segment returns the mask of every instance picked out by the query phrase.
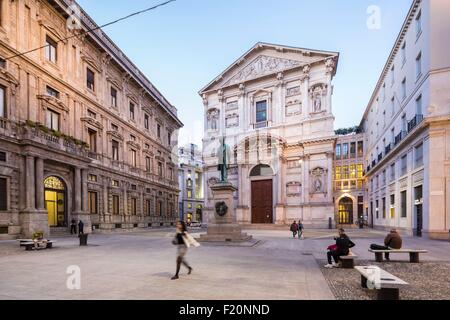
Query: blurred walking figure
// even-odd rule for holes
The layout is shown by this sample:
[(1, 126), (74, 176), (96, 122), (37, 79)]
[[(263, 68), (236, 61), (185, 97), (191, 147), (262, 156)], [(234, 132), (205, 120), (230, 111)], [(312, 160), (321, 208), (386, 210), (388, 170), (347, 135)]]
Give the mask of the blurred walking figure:
[(293, 237), (294, 239), (296, 235), (298, 230), (298, 226), (295, 220), (294, 221), (291, 225), (290, 227), (290, 231), (293, 233)]
[(298, 237), (300, 240), (303, 234), (303, 231), (304, 227), (301, 221), (299, 219), (298, 226)]
[(76, 227), (77, 226), (76, 221), (77, 220), (73, 219), (71, 221), (71, 228), (70, 230), (71, 234), (75, 234), (75, 235), (77, 234)]
[(84, 224), (81, 219), (80, 221), (79, 219), (78, 228), (78, 233), (79, 235), (83, 235), (84, 233)]
[(179, 272), (182, 263), (188, 270), (188, 274), (191, 274), (193, 268), (186, 262), (185, 258), (188, 248), (192, 246), (197, 247), (200, 245), (187, 231), (186, 225), (184, 221), (177, 221), (177, 227), (176, 234), (172, 242), (173, 244), (177, 246), (176, 272), (176, 274), (170, 279), (173, 280), (179, 279)]

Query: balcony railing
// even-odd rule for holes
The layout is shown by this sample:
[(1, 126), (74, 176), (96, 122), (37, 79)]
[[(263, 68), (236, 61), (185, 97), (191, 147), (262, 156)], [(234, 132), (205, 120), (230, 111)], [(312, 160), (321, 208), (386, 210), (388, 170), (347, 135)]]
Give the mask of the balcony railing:
[(379, 154), (378, 155), (378, 159), (377, 157), (378, 161), (379, 162), (382, 160), (383, 156), (383, 154), (381, 153)]
[(254, 125), (254, 129), (257, 129), (264, 128), (268, 127), (268, 122), (266, 121), (262, 121), (264, 122), (259, 122), (255, 124)]
[(372, 166), (373, 168), (376, 164), (376, 160), (373, 160), (372, 162)]
[(396, 145), (400, 143), (406, 135), (406, 132), (405, 131), (401, 131), (395, 138), (394, 141), (394, 145)]
[(385, 146), (385, 154), (387, 155), (391, 150), (391, 144), (387, 144), (389, 145)]
[(415, 115), (408, 123), (407, 125), (408, 133), (412, 131), (416, 126), (422, 122), (424, 118), (423, 115)]

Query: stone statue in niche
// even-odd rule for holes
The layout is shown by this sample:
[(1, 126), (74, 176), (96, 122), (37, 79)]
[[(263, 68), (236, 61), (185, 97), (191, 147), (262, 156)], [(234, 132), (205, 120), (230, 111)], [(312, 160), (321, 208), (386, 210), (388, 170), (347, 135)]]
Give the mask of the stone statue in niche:
[(322, 84), (318, 84), (313, 87), (310, 91), (310, 93), (312, 101), (313, 108), (312, 112), (317, 113), (322, 111), (323, 107), (323, 97), (326, 96), (327, 92), (326, 86)]
[(322, 180), (321, 182), (320, 178), (316, 178), (315, 183), (314, 181), (314, 186), (315, 192), (321, 192), (322, 190)]
[(326, 192), (326, 187), (324, 182), (326, 178), (326, 172), (327, 171), (322, 168), (318, 167), (311, 171), (310, 171), (311, 191), (309, 192), (314, 193), (322, 193)]
[(320, 112), (321, 110), (321, 97), (320, 95), (316, 95), (314, 101), (314, 112)]
[(213, 109), (208, 112), (207, 118), (209, 126), (209, 129), (214, 131), (218, 130), (218, 124), (219, 112), (217, 109)]

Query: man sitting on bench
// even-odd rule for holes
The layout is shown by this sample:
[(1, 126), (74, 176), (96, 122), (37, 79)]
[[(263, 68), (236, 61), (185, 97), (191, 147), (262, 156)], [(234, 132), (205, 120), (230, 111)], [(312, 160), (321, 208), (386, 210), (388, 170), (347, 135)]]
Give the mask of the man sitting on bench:
[[(395, 228), (394, 227), (386, 237), (384, 241), (385, 246), (375, 244), (371, 244), (370, 249), (375, 250), (384, 250), (401, 249), (402, 245), (402, 239)], [(389, 255), (386, 251), (385, 255), (385, 259), (388, 261), (390, 260)]]

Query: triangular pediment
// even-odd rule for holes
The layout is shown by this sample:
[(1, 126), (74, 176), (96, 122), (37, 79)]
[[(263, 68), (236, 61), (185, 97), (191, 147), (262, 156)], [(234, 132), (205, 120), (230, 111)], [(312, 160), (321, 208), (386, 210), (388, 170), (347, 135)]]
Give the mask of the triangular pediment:
[(330, 58), (337, 58), (339, 53), (335, 52), (314, 50), (301, 48), (283, 46), (264, 43), (258, 43), (248, 51), (199, 92), (200, 94), (230, 86), (238, 85), (245, 82), (275, 74), (289, 70), (320, 62)]
[(240, 70), (225, 83), (223, 83), (227, 86), (241, 83), (271, 74), (280, 72), (297, 67), (299, 67), (305, 64), (305, 62), (295, 60), (279, 58), (271, 56), (265, 55), (260, 55), (243, 68)]

